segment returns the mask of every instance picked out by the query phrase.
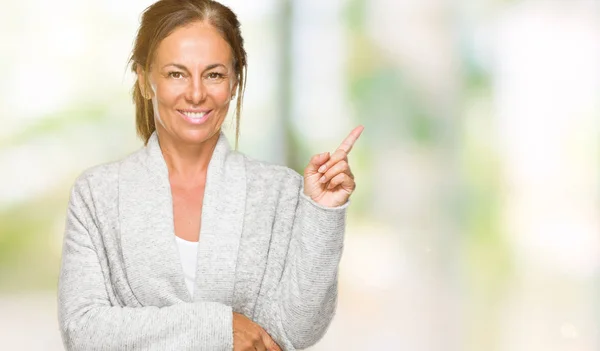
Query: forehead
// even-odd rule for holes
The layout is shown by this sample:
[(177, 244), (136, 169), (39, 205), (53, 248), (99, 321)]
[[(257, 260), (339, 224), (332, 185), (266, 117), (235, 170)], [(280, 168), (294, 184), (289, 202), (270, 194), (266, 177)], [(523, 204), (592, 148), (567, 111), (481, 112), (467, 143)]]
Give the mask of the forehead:
[(165, 38), (159, 45), (156, 52), (155, 63), (159, 65), (159, 68), (166, 64), (175, 63), (182, 64), (191, 69), (197, 66), (204, 66), (219, 63), (229, 66), (232, 62), (232, 55), (231, 48), (214, 26), (203, 22), (195, 22), (178, 28)]

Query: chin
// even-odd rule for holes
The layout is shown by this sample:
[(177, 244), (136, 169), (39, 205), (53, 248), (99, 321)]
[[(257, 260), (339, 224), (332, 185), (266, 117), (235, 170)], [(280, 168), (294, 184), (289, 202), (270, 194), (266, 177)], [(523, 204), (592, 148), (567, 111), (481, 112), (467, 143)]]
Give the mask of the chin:
[(212, 129), (199, 128), (201, 129), (188, 129), (181, 132), (180, 135), (181, 139), (188, 143), (195, 144), (200, 144), (205, 142), (209, 140), (213, 137), (217, 137), (218, 139), (219, 130)]

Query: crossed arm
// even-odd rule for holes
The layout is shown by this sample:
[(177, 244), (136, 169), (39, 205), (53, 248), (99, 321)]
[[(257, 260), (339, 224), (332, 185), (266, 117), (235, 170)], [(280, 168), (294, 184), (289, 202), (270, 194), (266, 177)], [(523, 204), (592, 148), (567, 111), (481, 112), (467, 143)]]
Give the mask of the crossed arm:
[[(142, 350), (161, 350), (166, 349), (189, 350), (207, 349), (214, 350), (232, 350), (234, 346), (233, 322), (234, 316), (231, 306), (213, 302), (183, 303), (165, 307), (127, 307), (115, 306), (110, 302), (104, 277), (95, 246), (90, 236), (93, 215), (81, 194), (86, 191), (83, 182), (78, 182), (74, 187), (68, 209), (58, 293), (59, 311), (59, 323), (66, 350), (112, 350), (117, 349)], [(323, 336), (333, 316), (337, 295), (337, 270), (342, 247), (345, 206), (335, 209), (326, 209), (299, 192), (296, 196), (296, 202), (290, 201), (286, 206), (286, 211), (293, 211), (293, 224), (285, 224), (292, 233), (283, 275), (281, 282), (267, 291), (267, 297), (254, 313), (254, 322), (263, 327), (284, 350), (302, 349), (311, 346)]]

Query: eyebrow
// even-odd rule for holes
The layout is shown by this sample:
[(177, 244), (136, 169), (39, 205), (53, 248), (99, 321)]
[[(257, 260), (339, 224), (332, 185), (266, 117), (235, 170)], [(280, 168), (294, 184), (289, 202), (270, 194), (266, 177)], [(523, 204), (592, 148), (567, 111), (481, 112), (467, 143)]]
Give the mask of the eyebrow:
[[(163, 66), (163, 69), (169, 66), (173, 66), (182, 70), (189, 72), (189, 70), (184, 65), (176, 63), (170, 63)], [(219, 66), (224, 68), (227, 69), (225, 65), (219, 63), (215, 63), (215, 64), (208, 65), (204, 70), (205, 71), (210, 70)]]

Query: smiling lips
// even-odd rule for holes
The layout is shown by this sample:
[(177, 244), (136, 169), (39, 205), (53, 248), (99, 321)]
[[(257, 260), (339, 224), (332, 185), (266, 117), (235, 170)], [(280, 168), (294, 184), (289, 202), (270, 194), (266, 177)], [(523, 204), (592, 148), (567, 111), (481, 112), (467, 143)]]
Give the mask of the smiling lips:
[(195, 124), (201, 124), (205, 122), (211, 114), (212, 110), (204, 111), (178, 110), (178, 111), (183, 118), (190, 123)]

